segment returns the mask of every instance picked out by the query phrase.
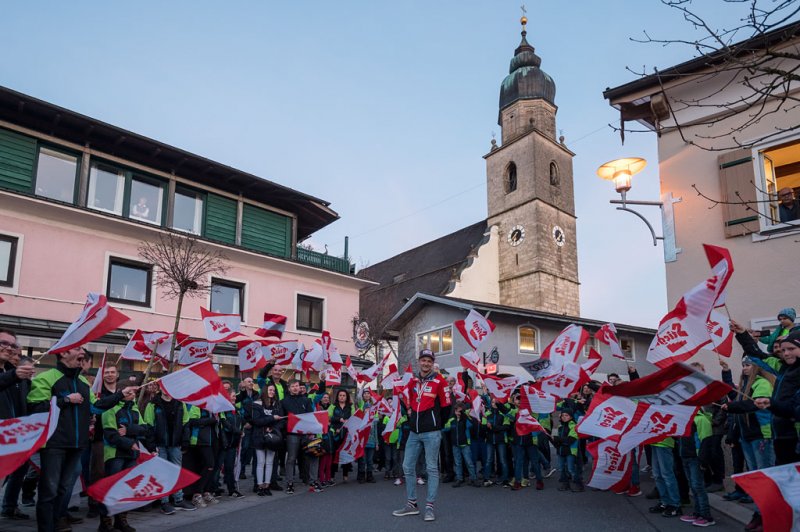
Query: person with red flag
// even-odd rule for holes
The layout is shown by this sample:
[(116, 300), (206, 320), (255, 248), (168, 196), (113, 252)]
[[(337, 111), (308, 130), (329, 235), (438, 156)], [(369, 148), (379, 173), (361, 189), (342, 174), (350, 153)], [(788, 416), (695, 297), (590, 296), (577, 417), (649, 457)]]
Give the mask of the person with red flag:
[(540, 432), (541, 426), (531, 415), (529, 411), (520, 408), (521, 396), (517, 393), (511, 398), (514, 406), (509, 413), (515, 416), (514, 430), (510, 433), (513, 457), (514, 475), (513, 491), (517, 491), (528, 485), (529, 467), (533, 467), (533, 473), (536, 480), (535, 489), (540, 490), (544, 489), (543, 477), (541, 466), (542, 459), (538, 449), (538, 437), (542, 437)]
[[(286, 443), (287, 453), (285, 467), (286, 481), (287, 483), (285, 493), (294, 494), (294, 470), (299, 454), (302, 450), (303, 434), (299, 433), (293, 433), (287, 426)], [(291, 380), (289, 386), (289, 395), (281, 401), (282, 408), (286, 414), (300, 415), (314, 412), (314, 408), (310, 399), (301, 393), (301, 384), (299, 380)], [(319, 485), (317, 478), (318, 474), (318, 457), (309, 455), (309, 468), (308, 472), (310, 478), (309, 491), (320, 492), (324, 489)]]
[(476, 487), (480, 487), (481, 485), (477, 478), (475, 463), (472, 458), (470, 445), (471, 443), (470, 431), (472, 423), (465, 411), (467, 409), (464, 403), (458, 402), (453, 405), (453, 415), (448, 422), (445, 429), (450, 433), (451, 437), (455, 467), (455, 481), (452, 485), (453, 489), (464, 485), (464, 480), (463, 471), (465, 466), (469, 475), (469, 485)]
[[(345, 389), (339, 389), (335, 394), (335, 402), (328, 408), (329, 420), (329, 432), (332, 442), (333, 448), (338, 448), (344, 440), (344, 423), (355, 413), (355, 409), (352, 404), (350, 394)], [(352, 464), (348, 463), (342, 465), (342, 480), (345, 484), (349, 479), (349, 475), (352, 470)], [(331, 470), (331, 476), (334, 478), (338, 470), (339, 464), (333, 463)]]

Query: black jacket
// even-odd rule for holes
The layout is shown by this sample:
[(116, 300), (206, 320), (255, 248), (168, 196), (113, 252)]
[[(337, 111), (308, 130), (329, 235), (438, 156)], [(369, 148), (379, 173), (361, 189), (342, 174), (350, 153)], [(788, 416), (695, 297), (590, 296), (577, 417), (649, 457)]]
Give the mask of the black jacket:
[(27, 415), (27, 395), (30, 390), (31, 381), (27, 379), (19, 379), (16, 374), (16, 368), (9, 363), (6, 363), (2, 371), (0, 371), (0, 419), (8, 419), (21, 417)]
[(154, 448), (181, 447), (184, 427), (183, 421), (184, 409), (183, 403), (174, 399), (166, 401), (158, 394), (147, 406), (143, 415), (148, 427), (148, 448)]
[(296, 415), (313, 412), (315, 411), (312, 402), (308, 397), (301, 395), (289, 395), (280, 401), (282, 408), (286, 414), (291, 413)]
[(242, 416), (237, 410), (221, 413), (220, 416), (220, 436), (222, 448), (227, 449), (238, 447), (241, 441), (244, 422)]
[(253, 426), (252, 439), (252, 446), (257, 449), (265, 449), (264, 432), (268, 430), (282, 432), (283, 421), (275, 419), (275, 416), (284, 416), (284, 411), (280, 401), (276, 402), (272, 407), (264, 407), (260, 401), (253, 402), (252, 415), (248, 422)]

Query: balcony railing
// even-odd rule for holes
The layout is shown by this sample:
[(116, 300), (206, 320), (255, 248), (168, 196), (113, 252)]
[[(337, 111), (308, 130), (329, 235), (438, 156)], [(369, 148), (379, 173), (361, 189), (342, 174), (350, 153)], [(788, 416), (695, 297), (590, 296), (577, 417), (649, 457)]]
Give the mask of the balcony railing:
[(341, 273), (350, 274), (350, 263), (346, 259), (324, 254), (298, 247), (297, 250), (297, 259), (299, 262)]

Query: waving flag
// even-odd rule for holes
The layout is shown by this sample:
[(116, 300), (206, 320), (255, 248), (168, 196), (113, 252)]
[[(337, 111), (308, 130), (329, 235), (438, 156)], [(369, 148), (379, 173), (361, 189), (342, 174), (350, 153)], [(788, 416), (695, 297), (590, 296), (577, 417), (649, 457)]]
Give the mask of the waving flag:
[(294, 434), (303, 434), (314, 435), (328, 433), (329, 421), (329, 416), (327, 411), (318, 411), (316, 412), (306, 413), (297, 415), (292, 413), (288, 413), (287, 426), (287, 433)]
[(625, 360), (625, 357), (618, 339), (615, 325), (612, 323), (606, 323), (594, 335), (595, 338), (602, 343), (610, 347), (611, 355), (616, 358), (623, 360)]
[(358, 372), (354, 367), (350, 355), (347, 355), (345, 362), (345, 369), (353, 381), (358, 381)]
[(262, 327), (256, 330), (253, 334), (260, 337), (274, 337), (280, 340), (285, 330), (287, 318), (285, 316), (277, 314), (264, 313), (264, 321)]
[(127, 343), (120, 356), (123, 359), (145, 361), (149, 361), (153, 351), (165, 344), (172, 338), (169, 333), (161, 331), (144, 331), (137, 329)]
[(519, 385), (520, 379), (515, 376), (502, 378), (491, 375), (476, 374), (486, 387), (490, 395), (499, 402), (504, 403), (508, 401), (512, 392)]
[(470, 402), (470, 416), (476, 419), (476, 421), (480, 423), (482, 419), (483, 414), (485, 410), (485, 404), (482, 397), (474, 390), (469, 390), (467, 394), (471, 397)]
[(470, 351), (460, 356), (460, 363), (463, 368), (470, 370), (476, 373), (482, 373), (479, 366), (480, 362), (480, 358), (478, 354), (473, 351)]
[(397, 366), (390, 362), (387, 375), (381, 379), (381, 388), (385, 389), (389, 389), (393, 388), (393, 382), (398, 379)]
[(335, 369), (331, 367), (324, 370), (320, 373), (320, 380), (324, 380), (326, 386), (337, 386), (341, 384), (341, 371)]
[(315, 340), (310, 350), (304, 356), (301, 366), (306, 375), (311, 371), (317, 372), (321, 371), (324, 367), (325, 362), (328, 357), (328, 352), (331, 347), (331, 339), (329, 331), (323, 331), (321, 337)]
[(340, 371), (343, 365), (343, 361), (337, 347), (332, 343), (326, 353), (325, 364), (329, 365), (337, 371)]
[(177, 353), (176, 358), (176, 364), (182, 366), (187, 366), (201, 361), (210, 357), (214, 348), (214, 344), (203, 339), (186, 338), (176, 346)]
[(268, 361), (265, 355), (264, 348), (268, 346), (271, 342), (267, 340), (241, 340), (237, 342), (237, 348), (238, 360), (240, 371), (249, 371), (258, 370), (267, 365)]
[(225, 393), (220, 379), (210, 360), (208, 359), (162, 377), (158, 382), (161, 389), (175, 399), (188, 404), (194, 405), (213, 413), (235, 410)]
[(87, 491), (90, 497), (105, 505), (109, 515), (114, 515), (132, 510), (146, 505), (169, 495), (197, 481), (200, 477), (194, 473), (170, 462), (153, 455), (143, 455), (137, 465), (110, 476), (106, 477), (91, 485)]
[(264, 355), (268, 362), (272, 362), (276, 365), (280, 366), (291, 365), (298, 352), (302, 353), (306, 350), (301, 342), (293, 340), (291, 341), (286, 340), (278, 342), (270, 341), (262, 341)]
[(392, 407), (391, 413), (383, 431), (382, 435), (384, 442), (388, 444), (392, 433), (396, 429), (401, 413), (400, 403), (399, 398), (396, 396), (392, 398), (391, 408)]
[(209, 342), (216, 343), (228, 341), (238, 336), (241, 336), (240, 330), (241, 326), (241, 316), (237, 314), (227, 314), (211, 312), (201, 306), (201, 315), (206, 334), (206, 338)]
[(380, 363), (375, 364), (369, 368), (362, 371), (358, 372), (357, 377), (357, 382), (365, 384), (371, 382), (381, 375), (384, 367), (389, 358), (391, 353), (387, 353), (381, 361)]
[(572, 324), (564, 329), (543, 351), (541, 358), (553, 361), (576, 362), (581, 353), (583, 348), (589, 337), (588, 332), (580, 326)]
[(527, 409), (520, 409), (517, 414), (515, 425), (515, 431), (518, 436), (522, 436), (530, 434), (534, 432), (545, 432), (545, 430), (535, 418), (531, 414)]
[(592, 462), (593, 466), (591, 478), (586, 486), (602, 490), (610, 490), (616, 493), (621, 493), (627, 490), (629, 485), (633, 467), (639, 467), (633, 463), (631, 452), (621, 453), (617, 448), (617, 442), (610, 440), (596, 440), (587, 444), (587, 450), (593, 458)]
[(541, 379), (535, 383), (536, 387), (545, 392), (558, 398), (565, 398), (580, 389), (585, 383), (590, 382), (591, 378), (581, 366), (573, 362), (566, 362), (559, 372), (555, 374)]
[(602, 361), (602, 357), (594, 348), (590, 348), (589, 353), (587, 356), (587, 361), (581, 364), (581, 368), (585, 371), (587, 375), (592, 375), (600, 365)]
[(678, 405), (655, 405), (639, 402), (632, 420), (619, 440), (618, 449), (620, 453), (626, 453), (639, 446), (660, 441), (667, 437), (682, 437), (691, 435), (693, 420), (698, 407)]
[(345, 438), (336, 453), (334, 461), (341, 465), (351, 463), (364, 455), (364, 450), (371, 428), (371, 420), (365, 411), (359, 409), (345, 421), (343, 427), (345, 429)]
[(608, 439), (620, 436), (628, 427), (633, 419), (636, 411), (636, 403), (628, 398), (608, 395), (601, 391), (595, 394), (588, 410), (577, 425), (576, 430), (580, 436), (593, 436), (604, 439)]
[(473, 350), (476, 350), (488, 339), (495, 328), (494, 324), (472, 308), (465, 320), (458, 320), (454, 322), (455, 326), (466, 340)]
[(733, 347), (733, 342), (735, 335), (729, 326), (729, 319), (720, 312), (716, 310), (712, 310), (707, 321), (707, 328), (710, 339), (713, 346), (712, 350), (722, 356), (729, 357), (732, 355)]
[(762, 515), (764, 530), (775, 531), (788, 531), (797, 532), (800, 528), (800, 463), (792, 463), (738, 474), (731, 476), (737, 485), (751, 496)]
[(527, 409), (531, 412), (541, 414), (548, 414), (554, 412), (556, 406), (557, 398), (550, 394), (539, 389), (534, 385), (526, 385), (521, 388), (520, 406)]
[(130, 319), (125, 315), (108, 304), (106, 296), (96, 293), (89, 293), (86, 302), (78, 319), (69, 326), (61, 337), (47, 352), (51, 354), (61, 353), (90, 342), (120, 327)]
[(102, 393), (103, 383), (103, 376), (105, 368), (106, 362), (107, 352), (107, 348), (104, 352), (100, 365), (95, 375), (94, 381), (92, 382), (91, 391), (96, 395), (94, 396), (98, 396)]
[(49, 412), (38, 413), (27, 416), (0, 420), (0, 478), (4, 478), (14, 472), (45, 444), (57, 428), (60, 409), (56, 403), (58, 398), (52, 396)]
[(726, 395), (731, 389), (728, 385), (716, 380), (686, 364), (676, 363), (646, 377), (614, 386), (603, 385), (599, 391), (607, 394), (635, 399), (641, 402), (659, 405), (678, 405), (701, 406), (709, 404)]

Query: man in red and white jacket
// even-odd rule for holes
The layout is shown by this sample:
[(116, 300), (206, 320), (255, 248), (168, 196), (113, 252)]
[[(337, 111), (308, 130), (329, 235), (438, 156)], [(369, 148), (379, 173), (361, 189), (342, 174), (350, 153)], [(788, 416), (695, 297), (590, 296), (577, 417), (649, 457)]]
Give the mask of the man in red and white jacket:
[(416, 465), (420, 452), (424, 449), (428, 479), (428, 491), (424, 516), (425, 521), (435, 521), (433, 508), (439, 484), (438, 458), (442, 436), (441, 430), (450, 415), (451, 402), (446, 380), (434, 370), (434, 353), (429, 349), (423, 349), (419, 355), (419, 373), (412, 378), (408, 384), (408, 398), (405, 405), (408, 412), (410, 432), (406, 445), (403, 466), (407, 496), (407, 501), (404, 507), (393, 512), (395, 516), (418, 515), (420, 511), (417, 504), (416, 491)]

